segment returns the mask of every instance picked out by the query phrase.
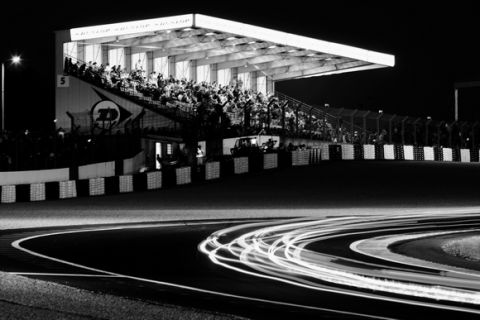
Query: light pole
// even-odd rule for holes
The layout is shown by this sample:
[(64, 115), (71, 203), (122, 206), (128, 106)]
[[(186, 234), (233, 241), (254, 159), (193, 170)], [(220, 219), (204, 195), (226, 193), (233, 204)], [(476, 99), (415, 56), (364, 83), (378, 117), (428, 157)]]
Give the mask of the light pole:
[[(0, 131), (4, 131), (5, 127), (5, 62), (1, 62), (1, 81), (2, 85), (1, 90), (1, 127)], [(15, 65), (20, 63), (22, 61), (21, 60), (20, 56), (11, 56), (13, 57), (7, 61), (10, 61), (12, 65), (13, 64)]]

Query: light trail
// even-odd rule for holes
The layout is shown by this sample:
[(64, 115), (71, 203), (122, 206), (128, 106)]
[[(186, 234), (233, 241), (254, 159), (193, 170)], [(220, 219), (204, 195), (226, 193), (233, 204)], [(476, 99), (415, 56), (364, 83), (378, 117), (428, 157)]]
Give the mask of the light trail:
[[(207, 255), (213, 263), (239, 272), (282, 282), (314, 290), (328, 291), (362, 297), (480, 314), (480, 281), (477, 273), (470, 276), (465, 272), (455, 274), (450, 267), (436, 268), (434, 264), (422, 267), (422, 272), (407, 263), (403, 264), (401, 259), (386, 261), (372, 250), (358, 250), (359, 244), (372, 243), (367, 240), (358, 238), (385, 233), (394, 234), (416, 231), (416, 237), (421, 237), (459, 232), (465, 232), (466, 227), (472, 224), (479, 224), (480, 220), (472, 220), (472, 215), (455, 215), (456, 221), (449, 215), (407, 215), (391, 217), (383, 216), (344, 217), (319, 220), (315, 219), (299, 219), (241, 225), (215, 232), (199, 245), (199, 250)], [(333, 239), (338, 247), (333, 250), (340, 253), (334, 254), (315, 249), (324, 241)], [(462, 226), (463, 231), (451, 231)], [(352, 244), (352, 236), (357, 239)], [(372, 258), (380, 258), (373, 263)], [(431, 229), (438, 229), (434, 234)], [(388, 250), (384, 244), (383, 251)], [(457, 220), (467, 218), (468, 221)], [(432, 225), (434, 219), (438, 220)]]
[[(139, 229), (168, 227), (213, 225), (223, 223), (233, 223), (244, 222), (241, 220), (224, 220), (220, 221), (213, 221), (170, 223), (155, 223), (149, 224), (112, 227), (106, 227), (88, 228), (47, 233), (35, 235), (19, 239), (11, 243), (12, 247), (34, 256), (59, 263), (102, 274), (106, 278), (122, 278), (168, 287), (190, 291), (198, 293), (208, 294), (253, 302), (257, 302), (280, 306), (297, 308), (314, 311), (326, 312), (349, 316), (354, 316), (360, 318), (364, 318), (384, 320), (393, 320), (393, 318), (364, 313), (347, 311), (343, 310), (288, 302), (230, 293), (206, 289), (204, 288), (157, 280), (113, 272), (61, 259), (30, 250), (21, 245), (25, 242), (42, 238), (60, 235), (118, 230)], [(275, 222), (256, 222), (246, 225), (238, 226), (229, 228), (230, 231), (240, 230), (247, 226), (254, 226), (275, 224)], [(207, 239), (214, 244), (221, 245), (214, 236)], [(12, 274), (25, 275), (29, 273), (11, 272)], [(74, 276), (85, 275), (78, 272), (78, 274), (68, 274)], [(47, 275), (45, 274), (36, 274), (32, 273), (29, 275)], [(65, 274), (59, 274), (59, 276), (65, 276)]]

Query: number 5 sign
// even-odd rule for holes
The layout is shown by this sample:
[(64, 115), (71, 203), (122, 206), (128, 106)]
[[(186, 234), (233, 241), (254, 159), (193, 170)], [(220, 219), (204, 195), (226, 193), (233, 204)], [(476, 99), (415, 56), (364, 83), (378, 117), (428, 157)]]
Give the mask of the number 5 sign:
[(57, 87), (61, 88), (62, 87), (69, 87), (69, 76), (61, 75), (57, 75)]

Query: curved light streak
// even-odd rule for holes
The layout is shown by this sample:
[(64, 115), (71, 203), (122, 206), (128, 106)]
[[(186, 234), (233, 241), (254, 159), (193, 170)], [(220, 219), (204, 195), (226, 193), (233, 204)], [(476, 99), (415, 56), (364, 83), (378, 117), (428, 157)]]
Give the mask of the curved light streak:
[[(441, 228), (447, 231), (437, 231), (436, 234), (453, 233), (449, 228), (461, 226), (463, 222), (451, 222), (446, 215), (429, 216), (406, 215), (393, 217), (347, 217), (318, 220), (314, 219), (300, 219), (242, 225), (217, 231), (199, 245), (199, 250), (207, 255), (213, 263), (246, 274), (283, 282), (314, 290), (329, 291), (370, 298), (441, 308), (480, 313), (478, 310), (463, 307), (457, 304), (480, 305), (480, 282), (477, 275), (468, 276), (466, 272), (457, 278), (448, 273), (431, 267), (421, 272), (407, 264), (395, 265), (388, 261), (363, 261), (367, 258), (382, 258), (373, 254), (354, 249), (359, 244), (357, 240), (351, 247), (349, 237), (358, 237), (381, 232), (397, 233), (424, 229)], [(338, 255), (310, 249), (313, 245), (337, 237), (343, 245)], [(429, 222), (433, 218), (442, 220), (434, 227)], [(434, 234), (426, 231), (417, 232), (421, 234)], [(469, 288), (465, 289), (467, 278)], [(358, 254), (366, 255), (359, 258)], [(427, 303), (425, 299), (433, 301)], [(468, 217), (460, 215), (456, 217)]]

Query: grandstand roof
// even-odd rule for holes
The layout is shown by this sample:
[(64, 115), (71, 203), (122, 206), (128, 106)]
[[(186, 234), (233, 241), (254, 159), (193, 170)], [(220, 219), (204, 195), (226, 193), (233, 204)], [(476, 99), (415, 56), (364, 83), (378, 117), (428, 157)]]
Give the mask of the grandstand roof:
[(130, 47), (136, 52), (155, 51), (157, 56), (175, 56), (175, 61), (195, 60), (197, 66), (217, 63), (217, 69), (238, 67), (240, 72), (259, 71), (276, 81), (310, 77), (394, 66), (396, 58), (392, 55), (288, 33), (200, 14), (187, 14), (175, 16), (77, 28), (69, 30), (71, 41), (92, 44), (103, 44), (115, 47)]

